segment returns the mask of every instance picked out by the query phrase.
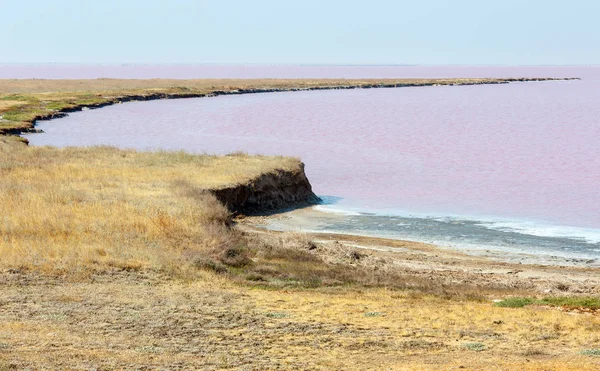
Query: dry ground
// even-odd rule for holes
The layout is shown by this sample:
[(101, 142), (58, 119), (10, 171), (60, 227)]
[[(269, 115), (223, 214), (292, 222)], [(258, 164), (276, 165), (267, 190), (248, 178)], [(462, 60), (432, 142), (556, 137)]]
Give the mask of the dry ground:
[(600, 318), (591, 314), (569, 313), (546, 307), (496, 308), (490, 302), (462, 301), (421, 294), (415, 291), (349, 287), (302, 289), (295, 288), (272, 290), (244, 285), (240, 286), (219, 275), (206, 272), (189, 283), (152, 273), (116, 271), (91, 277), (86, 281), (74, 282), (27, 274), (4, 272), (0, 277), (0, 369), (269, 369), (402, 369), (419, 370), (596, 370), (600, 368), (600, 358), (581, 354), (583, 350), (599, 345)]

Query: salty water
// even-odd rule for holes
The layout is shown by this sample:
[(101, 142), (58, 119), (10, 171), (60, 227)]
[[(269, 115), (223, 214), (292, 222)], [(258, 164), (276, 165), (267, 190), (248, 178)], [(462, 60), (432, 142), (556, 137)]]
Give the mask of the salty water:
[[(142, 68), (135, 77), (497, 77), (560, 76), (579, 77), (583, 80), (518, 83), (495, 85), (292, 92), (146, 102), (135, 102), (71, 114), (67, 117), (38, 124), (46, 133), (27, 136), (32, 145), (76, 146), (105, 144), (138, 149), (182, 149), (193, 152), (221, 154), (240, 150), (251, 153), (299, 156), (306, 164), (307, 174), (316, 193), (326, 201), (319, 209), (345, 215), (343, 221), (321, 224), (317, 229), (411, 239), (461, 248), (526, 253), (588, 264), (599, 264), (600, 257), (600, 67), (376, 67), (287, 67), (248, 66), (215, 71), (216, 66), (208, 66), (203, 75), (194, 70), (173, 70), (174, 76), (168, 76), (166, 67), (147, 76)], [(122, 77), (113, 70), (110, 77)]]

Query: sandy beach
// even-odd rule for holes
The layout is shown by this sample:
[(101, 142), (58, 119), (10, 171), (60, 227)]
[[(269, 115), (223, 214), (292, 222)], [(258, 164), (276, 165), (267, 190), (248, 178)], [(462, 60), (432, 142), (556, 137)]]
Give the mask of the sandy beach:
[(316, 210), (313, 206), (270, 216), (246, 217), (239, 219), (239, 228), (249, 233), (262, 233), (277, 234), (282, 232), (304, 234), (313, 241), (327, 247), (326, 251), (337, 250), (346, 252), (359, 251), (362, 256), (355, 264), (370, 265), (412, 276), (425, 278), (438, 285), (474, 284), (484, 289), (499, 289), (506, 288), (523, 290), (523, 293), (565, 295), (594, 295), (600, 293), (600, 268), (555, 264), (537, 264), (517, 262), (515, 256), (491, 251), (485, 256), (472, 255), (456, 249), (418, 242), (345, 234), (310, 232), (300, 232), (315, 230), (320, 223), (343, 220), (343, 216)]

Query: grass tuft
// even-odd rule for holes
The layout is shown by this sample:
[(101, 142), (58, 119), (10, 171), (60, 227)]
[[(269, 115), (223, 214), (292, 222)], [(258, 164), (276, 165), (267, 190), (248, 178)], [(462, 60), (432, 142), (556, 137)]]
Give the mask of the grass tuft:
[(510, 297), (512, 298), (507, 298), (495, 303), (494, 305), (498, 307), (513, 308), (521, 308), (527, 305), (534, 304), (535, 300), (531, 298), (515, 297)]
[(600, 357), (600, 349), (585, 349), (580, 352), (580, 354), (588, 356), (591, 356)]
[(473, 351), (483, 351), (487, 349), (486, 345), (482, 343), (478, 342), (472, 342), (468, 343), (465, 343), (462, 345), (465, 349)]
[(366, 317), (381, 317), (386, 315), (385, 313), (379, 312), (368, 312), (363, 315)]
[(269, 312), (265, 314), (266, 317), (271, 318), (287, 318), (291, 316), (287, 313), (275, 312)]

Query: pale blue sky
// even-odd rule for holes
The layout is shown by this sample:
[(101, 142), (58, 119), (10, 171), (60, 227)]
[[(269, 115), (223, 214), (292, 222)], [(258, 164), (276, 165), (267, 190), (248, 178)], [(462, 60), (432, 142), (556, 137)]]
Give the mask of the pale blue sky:
[(502, 65), (541, 64), (600, 64), (600, 28), (598, 20), (600, 13), (600, 1), (594, 0), (414, 0), (410, 1), (376, 0), (303, 0), (299, 1), (269, 0), (163, 0), (0, 0), (1, 28), (0, 63), (262, 63), (311, 64), (487, 64)]

